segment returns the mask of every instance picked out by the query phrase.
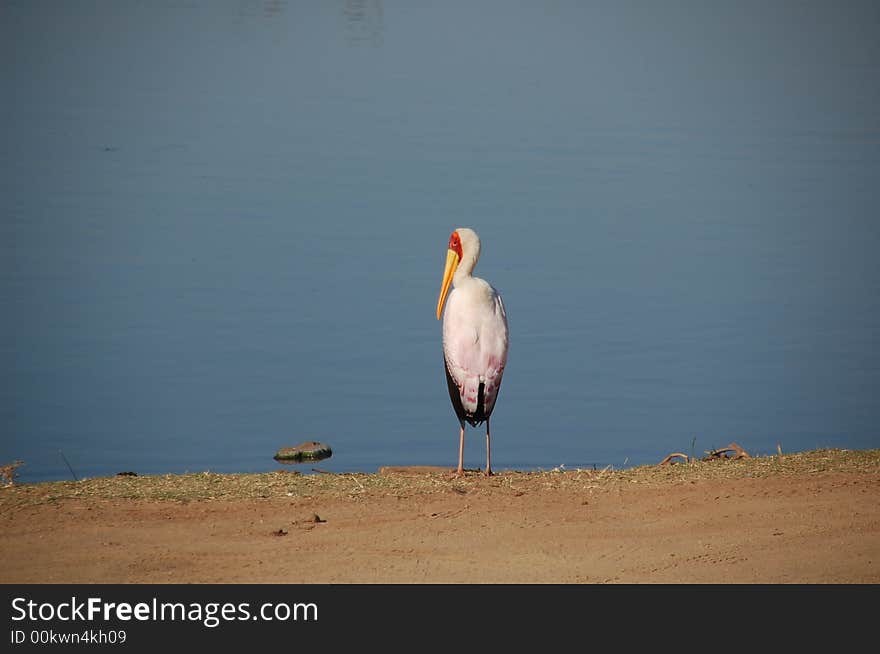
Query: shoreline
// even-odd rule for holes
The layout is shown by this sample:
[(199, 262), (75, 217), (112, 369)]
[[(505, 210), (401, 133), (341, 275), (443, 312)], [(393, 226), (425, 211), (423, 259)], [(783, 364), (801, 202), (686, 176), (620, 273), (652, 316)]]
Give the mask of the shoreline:
[(505, 471), (488, 478), (475, 471), (454, 479), (443, 469), (412, 466), (371, 473), (300, 474), (284, 469), (268, 473), (129, 476), (21, 484), (0, 488), (0, 583), (765, 583), (880, 583), (880, 450), (816, 450), (802, 453), (650, 466), (613, 470)]

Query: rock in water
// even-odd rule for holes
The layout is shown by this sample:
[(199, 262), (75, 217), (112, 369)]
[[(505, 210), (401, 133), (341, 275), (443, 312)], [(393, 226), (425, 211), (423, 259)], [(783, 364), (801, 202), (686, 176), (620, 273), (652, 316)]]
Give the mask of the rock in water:
[(292, 447), (285, 447), (278, 450), (273, 458), (282, 463), (298, 463), (306, 461), (319, 461), (328, 458), (332, 456), (332, 450), (328, 445), (314, 441), (308, 441)]

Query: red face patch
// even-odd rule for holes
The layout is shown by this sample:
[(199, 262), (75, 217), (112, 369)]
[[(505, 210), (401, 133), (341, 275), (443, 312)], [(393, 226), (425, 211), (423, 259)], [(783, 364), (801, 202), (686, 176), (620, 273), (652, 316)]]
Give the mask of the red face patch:
[(448, 247), (455, 252), (458, 256), (460, 261), (462, 258), (462, 251), (460, 238), (458, 233), (455, 230), (451, 235), (449, 241)]

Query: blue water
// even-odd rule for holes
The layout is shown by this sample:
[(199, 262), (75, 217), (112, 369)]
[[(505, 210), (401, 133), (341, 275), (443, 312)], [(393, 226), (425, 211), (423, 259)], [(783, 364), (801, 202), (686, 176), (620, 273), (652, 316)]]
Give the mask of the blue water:
[[(449, 232), (458, 225), (474, 227), (484, 243), (477, 271), (503, 294), (512, 331), (509, 361), (493, 419), (493, 463), (497, 470), (653, 463), (672, 451), (701, 453), (734, 440), (755, 454), (827, 447), (880, 448), (880, 256), (880, 7), (871, 2), (447, 2), (123, 1), (22, 2), (0, 3), (0, 297), (3, 317), (0, 326), (0, 463), (22, 459), (21, 481), (65, 479), (95, 476), (130, 470), (144, 473), (274, 470), (276, 449), (314, 438), (332, 445), (335, 455), (319, 465), (329, 471), (372, 471), (382, 465), (455, 465), (459, 431), (445, 387), (436, 303)], [(482, 432), (468, 428), (465, 466), (478, 467), (485, 461)]]

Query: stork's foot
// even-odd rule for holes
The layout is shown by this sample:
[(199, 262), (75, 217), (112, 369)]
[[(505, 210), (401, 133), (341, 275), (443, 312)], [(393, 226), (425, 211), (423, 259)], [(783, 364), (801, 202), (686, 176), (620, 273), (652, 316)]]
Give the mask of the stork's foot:
[(456, 470), (452, 470), (450, 473), (450, 478), (453, 479), (461, 478), (465, 476), (465, 473), (463, 469), (464, 468), (460, 468)]
[(484, 470), (484, 476), (488, 477), (490, 476), (494, 476), (495, 473), (490, 469), (492, 468), (488, 468)]

